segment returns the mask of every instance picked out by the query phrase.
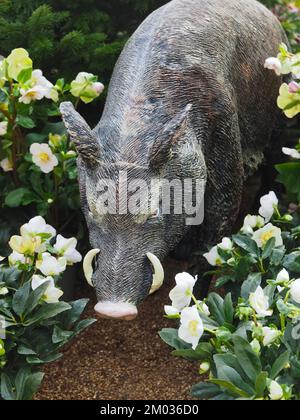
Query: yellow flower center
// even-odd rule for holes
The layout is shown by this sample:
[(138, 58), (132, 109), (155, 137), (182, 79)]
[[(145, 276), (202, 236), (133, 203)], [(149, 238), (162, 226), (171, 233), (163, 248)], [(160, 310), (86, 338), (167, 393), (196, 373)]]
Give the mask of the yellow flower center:
[(40, 154), (39, 152), (39, 157), (42, 162), (48, 162), (50, 159), (49, 155), (45, 152), (41, 152)]
[(273, 233), (272, 231), (268, 231), (264, 233), (261, 236), (261, 240), (263, 243), (263, 244), (267, 243), (269, 239), (273, 237)]
[(192, 336), (197, 336), (197, 332), (198, 322), (197, 320), (193, 320), (189, 322), (188, 328)]

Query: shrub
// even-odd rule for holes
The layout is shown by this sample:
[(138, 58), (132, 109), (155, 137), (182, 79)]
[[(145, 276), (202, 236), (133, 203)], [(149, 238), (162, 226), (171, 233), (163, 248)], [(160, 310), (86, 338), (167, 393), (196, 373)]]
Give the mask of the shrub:
[(76, 249), (77, 242), (74, 237), (68, 239), (58, 234), (55, 242), (56, 230), (46, 223), (42, 217), (37, 216), (21, 227), (19, 236), (13, 236), (9, 243), (12, 251), (7, 259), (1, 257), (1, 261), (6, 260), (0, 267), (0, 360), (1, 382), (1, 398), (7, 400), (24, 400), (31, 399), (39, 387), (43, 378), (42, 368), (44, 364), (57, 360), (62, 356), (60, 349), (76, 335), (93, 323), (94, 319), (79, 319), (86, 306), (87, 300), (83, 299), (68, 303), (59, 300), (63, 294), (59, 286), (61, 282), (62, 275), (68, 266), (80, 261), (81, 256)]
[[(230, 238), (225, 238), (204, 255), (210, 265), (217, 267), (210, 274), (215, 275), (216, 287), (222, 287), (227, 294), (224, 299), (216, 293), (211, 293), (204, 302), (197, 301), (192, 292), (196, 279), (184, 272), (176, 277), (176, 287), (169, 293), (173, 305), (164, 307), (168, 318), (180, 319), (180, 329), (163, 329), (160, 334), (162, 339), (175, 349), (172, 354), (200, 362), (200, 374), (209, 373), (209, 379), (194, 386), (192, 392), (194, 396), (204, 399), (247, 399), (296, 400), (300, 398), (300, 266), (300, 237), (299, 218), (297, 212), (299, 205), (294, 205), (287, 214), (282, 214), (276, 195), (272, 191), (260, 199), (259, 215), (247, 215), (241, 230)], [(279, 55), (266, 60), (265, 67), (274, 70), (278, 75), (292, 73), (292, 81), (281, 86), (277, 103), (289, 119), (300, 113), (299, 54), (291, 54), (285, 45), (281, 45)], [(285, 184), (289, 196), (299, 202), (300, 192), (298, 162), (293, 161), (276, 166), (280, 173), (280, 180)], [(295, 149), (283, 147), (283, 152), (294, 159), (300, 159), (299, 144)], [(195, 305), (189, 307), (191, 300)]]
[(20, 48), (12, 51), (7, 58), (0, 62), (0, 146), (0, 201), (3, 206), (14, 208), (25, 206), (31, 206), (32, 213), (44, 216), (57, 227), (62, 225), (65, 230), (72, 225), (78, 226), (80, 215), (79, 193), (77, 180), (76, 153), (72, 144), (66, 134), (64, 126), (61, 121), (59, 107), (60, 102), (67, 99), (74, 101), (76, 108), (80, 102), (89, 103), (99, 96), (104, 87), (93, 74), (81, 72), (69, 85), (64, 79), (58, 79), (54, 85), (44, 77), (41, 70), (34, 70), (31, 58), (26, 50)]

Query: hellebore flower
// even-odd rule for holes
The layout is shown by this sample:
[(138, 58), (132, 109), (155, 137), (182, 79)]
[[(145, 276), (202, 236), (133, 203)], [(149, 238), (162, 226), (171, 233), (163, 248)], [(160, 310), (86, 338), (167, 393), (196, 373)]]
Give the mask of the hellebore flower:
[(191, 300), (191, 296), (193, 292), (193, 288), (197, 280), (197, 279), (187, 273), (183, 272), (176, 275), (175, 278), (176, 286), (170, 291), (169, 296), (172, 302), (172, 306), (179, 311), (186, 307), (190, 304)]
[(37, 217), (32, 218), (29, 222), (20, 227), (20, 232), (23, 237), (34, 237), (38, 235), (45, 234), (49, 236), (49, 239), (53, 238), (56, 234), (56, 230), (50, 225), (46, 224), (46, 222), (44, 218), (40, 216), (35, 216)]
[(283, 395), (283, 390), (280, 384), (279, 384), (275, 381), (272, 380), (269, 386), (269, 398), (272, 400), (281, 400), (284, 394)]
[(32, 61), (29, 56), (28, 52), (24, 49), (22, 48), (18, 48), (13, 50), (6, 60), (8, 66), (7, 68), (8, 76), (13, 79), (17, 81), (18, 77), (21, 72), (21, 71), (26, 70), (32, 68)]
[(270, 316), (273, 314), (273, 309), (272, 311), (269, 307), (269, 300), (268, 296), (265, 295), (263, 289), (259, 286), (254, 293), (251, 293), (249, 299), (250, 306), (254, 309), (257, 314), (258, 317), (261, 318), (265, 317)]
[(293, 81), (291, 82), (290, 82), (288, 86), (289, 88), (289, 93), (296, 93), (300, 91), (300, 84), (294, 81)]
[(289, 281), (290, 279), (289, 274), (287, 270), (283, 268), (278, 274), (276, 278), (276, 283), (284, 283)]
[(0, 124), (0, 136), (4, 136), (7, 132), (8, 122), (6, 121), (1, 121)]
[(259, 228), (264, 226), (265, 222), (263, 218), (261, 216), (251, 215), (247, 215), (244, 220), (243, 226), (241, 229), (242, 233), (247, 234), (251, 234), (253, 233), (253, 229), (259, 227)]
[(36, 289), (43, 284), (47, 282), (51, 282), (50, 283), (45, 292), (43, 298), (46, 303), (57, 303), (62, 295), (63, 295), (63, 293), (59, 288), (55, 287), (54, 279), (50, 276), (49, 276), (45, 278), (41, 276), (37, 275), (33, 275), (31, 284), (32, 286), (32, 290)]
[(233, 244), (230, 238), (225, 237), (223, 238), (221, 243), (217, 245), (218, 247), (225, 251), (231, 251), (233, 247)]
[(222, 264), (224, 261), (220, 255), (219, 254), (218, 250), (218, 246), (213, 246), (208, 253), (203, 254), (203, 255), (206, 259), (210, 265), (214, 266), (218, 266)]
[(167, 316), (175, 316), (179, 315), (179, 313), (178, 309), (170, 305), (165, 305), (164, 308), (164, 310)]
[(300, 112), (300, 95), (297, 91), (297, 93), (290, 93), (288, 84), (284, 83), (283, 83), (280, 88), (279, 92), (279, 96), (277, 100), (277, 104), (279, 108), (283, 110), (285, 114), (288, 118), (292, 118)]
[(22, 254), (15, 251), (14, 251), (9, 255), (8, 260), (10, 266), (14, 266), (20, 264), (25, 264), (26, 260), (25, 256)]
[(282, 69), (282, 65), (279, 59), (275, 57), (270, 57), (266, 59), (264, 64), (264, 68), (268, 69), (273, 70), (275, 71), (276, 75), (280, 76), (281, 74)]
[(32, 255), (36, 252), (39, 252), (42, 242), (40, 237), (25, 238), (21, 236), (20, 236), (15, 235), (10, 238), (9, 245), (13, 251), (15, 251), (20, 254), (31, 255)]
[(264, 247), (270, 238), (275, 238), (275, 246), (282, 246), (283, 244), (283, 240), (281, 234), (281, 229), (275, 226), (270, 223), (267, 224), (267, 225), (260, 229), (254, 232), (253, 236), (252, 237), (259, 247), (262, 248)]
[(9, 292), (9, 291), (7, 287), (0, 287), (0, 296), (4, 296), (8, 294)]
[(41, 271), (43, 275), (48, 276), (53, 276), (58, 275), (63, 272), (66, 268), (67, 262), (66, 258), (62, 257), (61, 257), (57, 259), (53, 256), (46, 252), (42, 254), (40, 259), (36, 261), (36, 267)]
[(7, 158), (6, 158), (2, 160), (1, 159), (0, 165), (3, 171), (5, 172), (9, 172), (13, 170), (13, 166), (11, 161)]
[(291, 284), (290, 289), (292, 299), (296, 302), (300, 304), (300, 279), (297, 279)]
[(199, 314), (196, 306), (184, 308), (181, 314), (181, 321), (180, 319), (181, 324), (179, 328), (178, 333), (179, 338), (188, 343), (192, 344), (192, 348), (195, 350), (204, 332), (204, 328), (202, 320)]
[(101, 83), (96, 81), (97, 77), (90, 73), (80, 72), (77, 76), (75, 80), (71, 82), (71, 88), (70, 92), (74, 97), (78, 97), (86, 104), (91, 102), (101, 94), (104, 89), (104, 85)]
[(262, 328), (263, 334), (263, 345), (265, 346), (269, 346), (275, 342), (281, 334), (281, 332), (275, 329), (273, 329), (269, 327), (264, 327)]
[(45, 144), (33, 143), (30, 148), (30, 152), (32, 155), (32, 159), (35, 164), (40, 168), (43, 173), (50, 173), (54, 168), (54, 167), (58, 165), (58, 159), (53, 153), (50, 148), (47, 144)]
[(47, 99), (51, 99), (57, 103), (58, 97), (58, 93), (55, 89), (52, 83), (45, 78), (41, 70), (35, 70), (32, 72), (32, 76), (26, 87), (23, 87), (19, 90), (22, 96), (19, 98), (19, 102), (27, 104), (31, 103), (32, 101), (44, 99), (42, 98), (46, 97)]
[(56, 241), (55, 245), (54, 243), (54, 248), (57, 254), (58, 255), (66, 258), (68, 264), (73, 264), (81, 261), (82, 257), (80, 253), (76, 250), (77, 242), (78, 241), (74, 238), (68, 238), (70, 239), (65, 238), (61, 235), (58, 235)]
[(278, 200), (274, 192), (270, 191), (267, 195), (262, 196), (260, 200), (261, 207), (259, 209), (259, 213), (265, 220), (267, 222), (270, 220), (273, 215), (275, 208), (278, 204)]
[(282, 152), (286, 155), (290, 156), (295, 159), (300, 159), (300, 152), (295, 149), (284, 147), (282, 148)]

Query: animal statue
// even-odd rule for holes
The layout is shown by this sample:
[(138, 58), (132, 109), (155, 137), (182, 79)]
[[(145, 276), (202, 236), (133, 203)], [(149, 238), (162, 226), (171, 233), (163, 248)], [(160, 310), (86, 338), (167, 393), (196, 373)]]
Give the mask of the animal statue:
[[(95, 309), (99, 316), (128, 320), (134, 319), (138, 312), (137, 307), (146, 296), (161, 285), (163, 278), (162, 260), (173, 250), (180, 258), (189, 260), (190, 271), (195, 274), (199, 268), (195, 251), (206, 249), (231, 232), (238, 216), (246, 180), (255, 172), (264, 159), (264, 153), (276, 126), (277, 113), (276, 100), (282, 80), (264, 67), (265, 58), (277, 54), (279, 44), (287, 41), (277, 18), (256, 0), (173, 0), (152, 13), (140, 26), (127, 43), (114, 69), (103, 114), (99, 124), (92, 130), (70, 103), (62, 103), (61, 110), (64, 122), (77, 149), (80, 192), (92, 247), (84, 262), (87, 281), (95, 287), (98, 300)], [(204, 220), (200, 225), (187, 224), (185, 210), (180, 214), (164, 214), (159, 200), (157, 207), (142, 214), (133, 214), (125, 211), (107, 212), (100, 211), (98, 203), (104, 194), (108, 194), (108, 188), (101, 189), (98, 184), (107, 179), (118, 184), (120, 172), (127, 174), (127, 180), (142, 179), (147, 187), (152, 179), (179, 180), (190, 179), (202, 181), (204, 201)], [(134, 190), (123, 195), (119, 207), (126, 207)], [(93, 272), (92, 260), (95, 256), (95, 267)], [(116, 196), (121, 196), (119, 184)]]

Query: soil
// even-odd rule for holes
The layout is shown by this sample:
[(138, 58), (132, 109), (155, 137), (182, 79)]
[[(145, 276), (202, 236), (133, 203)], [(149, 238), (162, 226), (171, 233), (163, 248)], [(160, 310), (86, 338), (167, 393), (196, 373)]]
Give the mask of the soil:
[[(190, 392), (190, 386), (200, 380), (197, 363), (191, 363), (183, 359), (171, 356), (171, 348), (161, 341), (158, 335), (160, 329), (166, 327), (175, 327), (175, 321), (168, 320), (163, 317), (163, 306), (169, 302), (168, 294), (174, 283), (174, 272), (183, 271), (181, 267), (172, 264), (172, 269), (168, 268), (167, 280), (162, 288), (153, 295), (148, 297), (139, 309), (139, 314), (136, 320), (128, 322), (101, 319), (84, 332), (65, 348), (63, 358), (45, 368), (45, 378), (42, 386), (35, 399), (40, 400), (129, 400), (173, 400), (192, 399)], [(94, 318), (93, 307), (95, 303), (95, 298), (92, 289), (84, 287), (80, 292), (80, 297), (89, 297), (91, 301), (86, 315)]]

